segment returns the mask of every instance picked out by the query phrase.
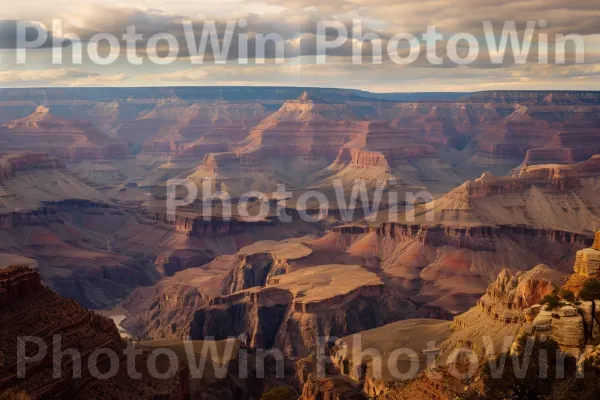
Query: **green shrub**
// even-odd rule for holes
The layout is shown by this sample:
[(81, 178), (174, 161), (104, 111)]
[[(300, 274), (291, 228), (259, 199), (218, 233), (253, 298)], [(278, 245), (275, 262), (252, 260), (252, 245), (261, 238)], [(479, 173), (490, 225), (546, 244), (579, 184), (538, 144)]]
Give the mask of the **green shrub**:
[(541, 304), (548, 306), (545, 308), (549, 309), (553, 309), (559, 307), (561, 304), (560, 298), (556, 292), (552, 292), (554, 293), (547, 295), (541, 300)]
[(564, 289), (560, 289), (562, 290), (559, 292), (560, 297), (566, 301), (573, 302), (576, 300), (576, 296), (575, 295), (572, 291)]
[[(482, 374), (484, 393), (478, 399), (493, 400), (587, 400), (598, 399), (600, 395), (600, 388), (598, 370), (587, 363), (581, 375), (578, 369), (577, 360), (572, 356), (562, 352), (557, 342), (552, 339), (544, 340), (534, 337), (521, 336), (516, 340), (514, 353), (502, 353), (490, 361), (484, 364)], [(495, 372), (489, 367), (493, 364), (499, 369)], [(545, 376), (540, 375), (540, 371), (545, 371)], [(525, 366), (521, 370), (518, 366)], [(498, 368), (501, 364), (504, 368)]]
[(585, 282), (582, 289), (579, 293), (579, 298), (586, 301), (590, 301), (600, 299), (600, 282), (596, 279), (592, 279)]

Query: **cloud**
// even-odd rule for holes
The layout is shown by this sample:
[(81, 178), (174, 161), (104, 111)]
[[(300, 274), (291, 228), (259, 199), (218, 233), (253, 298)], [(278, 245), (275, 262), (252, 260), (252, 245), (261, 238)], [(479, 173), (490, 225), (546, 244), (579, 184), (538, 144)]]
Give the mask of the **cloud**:
[[(110, 77), (99, 74), (68, 78), (47, 76), (46, 82), (85, 84), (117, 84), (123, 81), (147, 84), (155, 79), (166, 84), (185, 83), (197, 84), (272, 83), (356, 87), (363, 89), (393, 87), (408, 90), (449, 87), (476, 87), (480, 85), (515, 86), (556, 85), (575, 85), (574, 80), (589, 82), (592, 86), (597, 81), (600, 62), (600, 3), (596, 0), (575, 0), (567, 5), (563, 2), (543, 0), (403, 0), (333, 0), (318, 3), (313, 0), (227, 0), (210, 5), (210, 13), (202, 13), (208, 8), (191, 0), (176, 1), (148, 0), (145, 8), (131, 6), (133, 0), (121, 0), (125, 5), (71, 2), (72, 7), (61, 7), (62, 12), (48, 17), (63, 20), (63, 33), (75, 33), (84, 43), (97, 33), (111, 33), (120, 38), (130, 25), (146, 39), (157, 33), (172, 33), (181, 45), (176, 67), (156, 67), (145, 60), (145, 66), (118, 70), (120, 63), (115, 64), (116, 73)], [(340, 21), (352, 33), (352, 19), (362, 19), (363, 34), (375, 33), (381, 38), (385, 56), (389, 38), (398, 33), (409, 32), (420, 38), (430, 24), (447, 38), (454, 33), (465, 32), (475, 35), (478, 40), (480, 55), (467, 69), (448, 62), (450, 48), (444, 40), (434, 50), (446, 61), (440, 66), (430, 64), (422, 39), (420, 45), (420, 57), (409, 66), (397, 66), (387, 59), (380, 65), (371, 64), (372, 45), (365, 41), (363, 52), (364, 65), (351, 65), (352, 53), (361, 41), (349, 40), (341, 47), (328, 52), (331, 56), (327, 65), (315, 65), (317, 22), (331, 20)], [(569, 49), (567, 53), (567, 65), (538, 65), (538, 35), (534, 36), (532, 49), (525, 65), (516, 65), (510, 51), (501, 65), (492, 64), (487, 53), (482, 22), (490, 20), (500, 32), (505, 21), (516, 21), (520, 36), (527, 21), (547, 20), (547, 27), (542, 30), (549, 35), (550, 63), (554, 62), (553, 52), (555, 35), (576, 33), (586, 35), (585, 65), (573, 65), (577, 54)], [(239, 55), (237, 41), (233, 40), (227, 66), (213, 65), (214, 58), (209, 50), (204, 58), (205, 66), (192, 66), (193, 55), (189, 54), (182, 27), (182, 20), (192, 20), (197, 40), (207, 20), (215, 19), (218, 31), (222, 34), (228, 21), (246, 20), (247, 26), (250, 64), (255, 64), (257, 35), (276, 34), (283, 39), (287, 64), (272, 65), (275, 54), (273, 44), (266, 47), (267, 66), (235, 65)], [(0, 22), (0, 48), (12, 48), (15, 42), (11, 34), (15, 21)], [(40, 54), (47, 58), (48, 68), (40, 68), (42, 72), (51, 70), (50, 52), (41, 50)], [(147, 41), (141, 41), (137, 49), (139, 56), (145, 56)], [(465, 55), (467, 49), (461, 41), (456, 47), (459, 54)], [(85, 58), (82, 70), (93, 69)], [(167, 49), (162, 46), (158, 54), (164, 57)], [(42, 22), (50, 29), (52, 22), (48, 19)], [(405, 46), (398, 51), (405, 56), (408, 50)], [(249, 12), (253, 7), (261, 10), (256, 13)], [(15, 83), (24, 81), (15, 76)], [(126, 59), (123, 51), (120, 61)], [(11, 77), (9, 69), (4, 76)]]
[[(26, 21), (12, 20), (3, 19), (5, 20), (0, 20), (0, 49), (14, 49), (18, 46), (17, 39), (20, 22), (24, 28), (25, 27), (30, 24)], [(25, 41), (32, 42), (38, 39), (38, 35), (42, 35), (42, 38), (46, 37), (47, 39), (43, 46), (47, 47), (51, 45), (52, 32), (50, 32), (44, 27), (39, 24), (34, 22), (30, 27), (25, 29)]]
[(0, 71), (0, 84), (9, 84), (11, 86), (57, 84), (68, 86), (104, 85), (104, 84), (121, 82), (129, 78), (124, 74), (104, 75), (97, 72), (93, 72), (80, 69), (68, 69), (62, 68), (60, 69), (32, 70), (8, 70)]
[(50, 69), (46, 70), (36, 70), (14, 71), (0, 71), (0, 82), (21, 81), (30, 82), (54, 80), (73, 79), (85, 77), (85, 78), (99, 76), (100, 74), (77, 69)]
[[(535, 21), (540, 32), (539, 21), (545, 19), (548, 25), (542, 32), (549, 34), (550, 50), (554, 49), (554, 40), (557, 34), (591, 34), (600, 33), (600, 15), (591, 11), (600, 11), (600, 5), (596, 1), (578, 0), (567, 9), (553, 2), (538, 0), (512, 1), (506, 2), (498, 0), (441, 0), (429, 2), (418, 0), (409, 0), (399, 3), (393, 0), (335, 0), (314, 7), (313, 0), (283, 1), (284, 10), (259, 15), (231, 10), (215, 20), (163, 11), (158, 9), (96, 4), (73, 7), (58, 16), (62, 22), (62, 32), (53, 32), (58, 39), (68, 33), (78, 36), (84, 43), (98, 33), (107, 33), (119, 38), (123, 59), (126, 45), (122, 37), (129, 27), (133, 27), (144, 39), (138, 42), (136, 51), (141, 57), (146, 55), (147, 39), (156, 34), (168, 33), (175, 36), (179, 45), (178, 58), (192, 57), (195, 50), (191, 49), (184, 32), (182, 21), (189, 21), (194, 30), (195, 42), (198, 43), (207, 23), (215, 23), (221, 38), (229, 22), (246, 21), (246, 29), (236, 28), (227, 57), (228, 60), (238, 60), (240, 45), (248, 50), (247, 56), (252, 64), (257, 55), (257, 49), (264, 47), (266, 60), (271, 60), (276, 57), (276, 45), (270, 40), (265, 47), (256, 38), (260, 35), (270, 35), (280, 39), (286, 58), (317, 55), (317, 25), (325, 21), (335, 21), (343, 24), (348, 32), (358, 34), (353, 24), (353, 19), (359, 19), (363, 22), (362, 35), (376, 34), (381, 40), (385, 56), (389, 40), (398, 33), (409, 33), (417, 37), (423, 45), (422, 35), (429, 25), (435, 25), (437, 31), (445, 36), (438, 49), (445, 58), (444, 66), (454, 67), (448, 61), (446, 41), (453, 33), (462, 32), (474, 35), (479, 40), (480, 56), (472, 67), (490, 68), (483, 26), (484, 21), (492, 21), (498, 38), (505, 21), (515, 21), (521, 37), (528, 21)], [(360, 40), (351, 38), (341, 46), (328, 51), (329, 55), (351, 57)], [(213, 47), (209, 45), (203, 59), (207, 63), (214, 62)], [(372, 53), (372, 43), (365, 40), (363, 54), (367, 59)], [(531, 60), (537, 60), (537, 33), (533, 38)], [(158, 50), (159, 56), (167, 56), (168, 47), (163, 44)], [(240, 40), (239, 33), (246, 33), (248, 37), (247, 47)], [(510, 50), (505, 65), (512, 64)], [(336, 34), (331, 28), (328, 32), (332, 39)], [(569, 52), (568, 61), (574, 59), (573, 52)], [(428, 63), (422, 51), (422, 64)], [(51, 22), (46, 20), (46, 27), (52, 27)], [(69, 40), (62, 45), (70, 45)], [(253, 3), (249, 0), (242, 3)]]
[(209, 74), (207, 71), (196, 68), (194, 69), (180, 70), (172, 72), (148, 75), (144, 76), (143, 79), (148, 79), (153, 81), (170, 82), (192, 82), (205, 81)]
[(129, 79), (128, 75), (122, 74), (114, 74), (112, 75), (92, 75), (68, 81), (68, 86), (86, 87), (91, 86), (117, 86), (123, 83)]

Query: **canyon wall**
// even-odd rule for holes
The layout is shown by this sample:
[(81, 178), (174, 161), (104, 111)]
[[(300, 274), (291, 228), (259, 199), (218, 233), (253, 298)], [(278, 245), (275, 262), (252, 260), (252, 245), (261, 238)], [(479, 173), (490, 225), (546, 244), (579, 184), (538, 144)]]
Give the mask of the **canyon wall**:
[(65, 168), (64, 164), (59, 160), (50, 156), (45, 153), (39, 153), (27, 152), (25, 153), (9, 153), (0, 156), (0, 181), (6, 180), (14, 177), (19, 172), (40, 169), (58, 169)]
[[(125, 344), (112, 320), (87, 311), (74, 301), (63, 298), (41, 284), (39, 274), (27, 266), (12, 266), (0, 270), (0, 309), (3, 319), (3, 328), (0, 332), (0, 391), (9, 389), (25, 393), (32, 398), (41, 399), (58, 398), (97, 398), (98, 392), (126, 399), (128, 395), (143, 396), (182, 396), (186, 389), (182, 385), (178, 375), (154, 385), (148, 383), (149, 374), (145, 380), (134, 380), (128, 377), (124, 359), (119, 359), (116, 376), (104, 381), (94, 377), (90, 364), (102, 370), (113, 361), (105, 353), (96, 359), (96, 363), (90, 361), (96, 349), (109, 349), (122, 357)], [(26, 337), (35, 336), (42, 340), (42, 347), (27, 345), (26, 350), (30, 357), (39, 352), (46, 354), (26, 364), (24, 377), (17, 377), (17, 337)], [(73, 357), (65, 356), (59, 361), (53, 360), (53, 351), (65, 351), (67, 348), (80, 353), (81, 357), (81, 368)], [(140, 370), (148, 374), (148, 370), (144, 363), (144, 357), (134, 362)], [(61, 371), (59, 378), (53, 378), (54, 362), (59, 362), (58, 366)], [(81, 371), (81, 378), (74, 377)], [(61, 335), (58, 343), (55, 335)]]

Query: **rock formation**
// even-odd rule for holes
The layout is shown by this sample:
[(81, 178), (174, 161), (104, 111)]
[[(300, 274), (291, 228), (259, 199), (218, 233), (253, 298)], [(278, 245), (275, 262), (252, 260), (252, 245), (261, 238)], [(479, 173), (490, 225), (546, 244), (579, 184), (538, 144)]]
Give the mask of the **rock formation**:
[[(189, 389), (179, 375), (161, 381), (152, 379), (147, 371), (144, 355), (133, 361), (139, 370), (144, 372), (145, 378), (141, 380), (130, 379), (127, 374), (126, 362), (118, 357), (117, 374), (108, 380), (102, 380), (94, 376), (90, 364), (103, 371), (109, 363), (116, 362), (106, 357), (96, 357), (93, 352), (98, 349), (110, 350), (122, 358), (125, 344), (120, 338), (117, 328), (111, 320), (86, 310), (73, 301), (63, 298), (41, 285), (39, 274), (27, 266), (18, 265), (0, 269), (0, 306), (2, 314), (2, 328), (0, 332), (0, 390), (12, 390), (25, 393), (32, 398), (48, 399), (58, 397), (96, 398), (101, 392), (103, 396), (126, 398), (152, 398), (160, 395), (175, 398), (185, 395)], [(17, 375), (18, 354), (16, 337), (28, 337), (32, 335), (38, 337), (47, 347), (26, 346), (27, 356), (33, 357), (46, 349), (46, 355), (25, 365), (25, 378)], [(81, 354), (81, 366), (70, 356), (63, 356), (58, 365), (61, 371), (59, 378), (53, 378), (53, 368), (57, 362), (49, 348), (59, 345), (62, 352), (68, 348)], [(56, 342), (56, 335), (60, 335), (60, 341)], [(89, 361), (94, 357), (97, 363)]]
[(10, 153), (4, 154), (0, 160), (0, 181), (5, 181), (16, 176), (17, 173), (35, 169), (56, 169), (65, 168), (61, 161), (44, 153), (38, 153), (26, 152), (24, 153)]
[[(563, 274), (544, 265), (539, 265), (524, 273), (520, 272), (513, 276), (508, 268), (502, 271), (495, 282), (489, 287), (486, 293), (478, 302), (478, 306), (489, 318), (506, 323), (523, 323), (528, 318), (523, 311), (532, 306), (539, 304), (544, 297), (554, 292), (560, 284)], [(469, 325), (465, 320), (465, 316), (455, 318), (457, 325)]]
[(127, 122), (117, 129), (116, 135), (126, 140), (144, 144), (144, 152), (176, 155), (186, 145), (200, 139), (222, 143), (228, 143), (242, 139), (241, 135), (247, 134), (249, 128), (257, 124), (267, 113), (264, 107), (258, 103), (228, 102), (224, 101), (202, 102), (195, 103), (176, 98), (158, 100), (152, 109), (140, 113), (135, 120)]
[(574, 267), (574, 272), (569, 279), (569, 281), (565, 284), (565, 288), (576, 294), (580, 291), (584, 283), (589, 280), (600, 278), (599, 272), (600, 268), (600, 232), (596, 232), (595, 239), (591, 247), (583, 249), (577, 252)]
[(358, 265), (346, 264), (325, 264), (326, 260), (352, 259), (347, 255), (311, 249), (313, 239), (305, 238), (300, 241), (264, 242), (242, 249), (237, 256), (220, 257), (200, 269), (187, 270), (161, 282), (153, 288), (145, 288), (135, 291), (123, 304), (132, 316), (125, 321), (126, 328), (143, 337), (188, 336), (199, 340), (212, 335), (219, 339), (242, 335), (248, 345), (254, 348), (279, 348), (289, 355), (307, 355), (317, 344), (317, 336), (341, 336), (403, 318), (413, 313), (415, 307), (403, 297), (398, 288), (388, 287), (373, 273)]
[[(38, 330), (63, 332), (86, 356), (99, 345), (123, 346), (112, 323), (53, 293), (51, 289), (93, 308), (111, 307), (122, 299), (128, 316), (123, 325), (140, 339), (235, 337), (246, 350), (275, 349), (298, 359), (295, 367), (285, 361), (298, 383), (257, 378), (237, 379), (231, 369), (225, 382), (191, 382), (189, 390), (219, 398), (258, 398), (268, 388), (282, 382), (303, 399), (393, 397), (399, 387), (443, 399), (448, 388), (424, 375), (406, 385), (373, 374), (373, 358), (354, 359), (352, 333), (363, 332), (363, 342), (387, 355), (393, 347), (417, 346), (421, 370), (430, 351), (440, 353), (441, 362), (459, 345), (481, 352), (483, 336), (489, 336), (496, 352), (511, 344), (503, 339), (523, 333), (552, 337), (570, 354), (593, 353), (600, 337), (596, 302), (563, 299), (553, 308), (539, 303), (563, 284), (563, 273), (575, 271), (563, 287), (577, 294), (586, 280), (599, 278), (600, 238), (592, 245), (592, 235), (600, 226), (598, 187), (600, 175), (600, 98), (593, 92), (485, 92), (446, 101), (399, 101), (388, 96), (326, 89), (265, 88), (116, 89), (7, 90), (0, 93), (0, 252), (0, 307), (10, 323), (3, 330), (0, 385), (15, 386), (4, 361), (14, 353), (14, 335), (31, 334), (20, 322)], [(355, 182), (365, 181), (370, 195), (381, 184), (386, 194), (400, 194), (396, 201), (383, 202), (375, 216), (360, 212), (355, 223), (340, 223), (342, 209), (331, 210), (327, 218), (314, 224), (302, 222), (293, 202), (307, 190), (320, 189), (329, 199), (338, 178), (348, 195)], [(31, 394), (99, 398), (105, 393), (168, 395), (187, 391), (185, 379), (169, 381), (149, 389), (119, 376), (110, 382), (49, 380), (45, 360), (28, 380), (15, 385)], [(202, 190), (227, 192), (237, 207), (240, 195), (254, 189), (266, 192), (266, 199), (251, 201), (251, 211), (269, 205), (267, 217), (251, 221), (223, 216), (223, 202), (193, 203), (179, 209), (174, 220), (166, 215), (166, 179), (186, 178)], [(330, 341), (332, 365), (326, 378), (315, 375), (313, 361), (318, 335)], [(276, 187), (283, 184), (293, 193), (280, 202), (293, 217), (293, 223), (278, 223), (275, 213)], [(427, 191), (435, 196), (412, 202), (403, 194)], [(397, 367), (408, 368), (411, 361), (402, 358)], [(429, 339), (436, 341), (434, 349), (423, 349)], [(319, 213), (310, 202), (305, 211)], [(205, 205), (211, 206), (211, 217), (205, 216)]]
[(114, 140), (94, 128), (92, 124), (86, 121), (65, 120), (52, 115), (47, 107), (39, 106), (34, 113), (27, 117), (11, 121), (3, 125), (0, 135), (6, 142), (9, 149), (47, 152), (64, 160), (75, 160), (113, 158), (123, 158), (128, 156), (128, 149), (125, 143)]

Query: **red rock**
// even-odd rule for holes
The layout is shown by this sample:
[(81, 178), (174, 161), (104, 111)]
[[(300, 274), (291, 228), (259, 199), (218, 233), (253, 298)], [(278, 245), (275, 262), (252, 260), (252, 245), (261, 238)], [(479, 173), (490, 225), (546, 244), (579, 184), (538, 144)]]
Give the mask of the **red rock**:
[(0, 137), (4, 137), (9, 148), (15, 150), (39, 151), (48, 153), (62, 159), (76, 160), (114, 158), (126, 158), (129, 153), (128, 146), (124, 143), (111, 138), (96, 129), (90, 122), (60, 119), (51, 114), (49, 109), (43, 106), (39, 106), (34, 113), (27, 117), (11, 121), (3, 125), (0, 129)]

